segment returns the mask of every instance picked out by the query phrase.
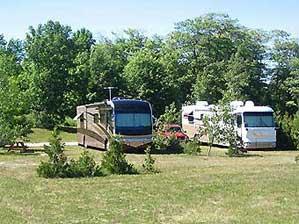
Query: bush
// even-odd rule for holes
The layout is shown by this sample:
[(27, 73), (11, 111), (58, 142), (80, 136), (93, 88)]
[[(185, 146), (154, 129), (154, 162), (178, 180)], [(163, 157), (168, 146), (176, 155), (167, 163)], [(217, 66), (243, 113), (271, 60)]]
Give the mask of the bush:
[(59, 163), (55, 164), (50, 162), (41, 162), (37, 169), (37, 172), (39, 176), (47, 178), (53, 178), (58, 177), (63, 178), (68, 177), (67, 172), (66, 172), (68, 169), (68, 163)]
[(174, 137), (176, 136), (166, 137), (161, 135), (157, 133), (153, 136), (152, 148), (153, 146), (153, 151), (159, 153), (181, 153), (183, 152), (183, 148), (180, 143), (181, 142)]
[(176, 124), (180, 123), (180, 111), (178, 111), (174, 102), (167, 106), (166, 106), (164, 114), (162, 114), (159, 118), (157, 122), (158, 129), (162, 129), (165, 124)]
[(229, 146), (228, 149), (227, 153), (226, 154), (230, 157), (239, 156), (240, 154), (240, 152), (238, 148), (236, 147)]
[(152, 145), (154, 149), (160, 151), (158, 150), (163, 150), (167, 149), (168, 145), (169, 147), (168, 139), (161, 135), (156, 133), (157, 134), (154, 134), (153, 138)]
[(146, 155), (145, 153), (145, 159), (143, 165), (142, 163), (142, 167), (145, 173), (157, 173), (158, 171), (154, 166), (155, 160), (151, 155), (151, 151), (150, 147), (146, 147), (148, 148), (145, 150)]
[(280, 148), (295, 148), (299, 149), (299, 112), (298, 112), (293, 116), (291, 116), (287, 114), (283, 116), (277, 116), (277, 119), (279, 124), (281, 128), (278, 132), (277, 136), (278, 146)]
[(115, 137), (111, 139), (108, 151), (105, 153), (101, 164), (103, 172), (106, 174), (137, 174), (137, 171), (132, 164), (129, 164), (126, 159), (123, 149), (123, 145), (121, 142), (119, 137)]
[(52, 131), (52, 136), (50, 140), (50, 145), (48, 146), (44, 145), (45, 152), (49, 157), (49, 161), (47, 162), (41, 162), (37, 170), (38, 175), (44, 177), (48, 178), (59, 177), (67, 177), (66, 172), (65, 172), (68, 166), (67, 162), (67, 158), (64, 153), (64, 145), (61, 141), (61, 138), (59, 137), (59, 133), (57, 129), (54, 129), (53, 133)]
[(59, 135), (59, 132), (57, 128), (55, 128), (52, 133), (52, 137), (51, 137), (49, 142), (50, 144), (49, 146), (45, 145), (44, 148), (46, 153), (49, 157), (49, 161), (55, 164), (64, 163), (67, 161), (67, 158), (64, 153), (64, 148), (65, 146), (63, 142), (62, 144), (62, 139)]
[(185, 154), (192, 155), (196, 155), (200, 154), (201, 150), (199, 142), (195, 141), (190, 141), (188, 142), (183, 145), (184, 151)]
[(86, 151), (85, 151), (79, 156), (81, 157), (77, 160), (79, 161), (71, 160), (70, 162), (67, 171), (67, 176), (70, 177), (86, 177), (103, 176), (103, 174), (99, 165), (98, 166), (91, 155)]
[(294, 117), (291, 124), (291, 132), (290, 130), (291, 137), (293, 141), (293, 143), (299, 151), (299, 112), (297, 112), (297, 113)]
[(92, 156), (89, 155), (87, 151), (83, 152), (80, 157), (78, 161), (72, 160), (68, 162), (66, 155), (64, 153), (64, 145), (61, 141), (58, 130), (56, 129), (53, 130), (52, 137), (50, 140), (50, 146), (44, 146), (46, 152), (50, 159), (46, 162), (41, 162), (37, 169), (37, 172), (39, 176), (47, 178), (53, 178), (58, 177), (62, 178), (69, 177), (85, 177), (102, 176), (103, 174), (99, 166), (97, 165)]

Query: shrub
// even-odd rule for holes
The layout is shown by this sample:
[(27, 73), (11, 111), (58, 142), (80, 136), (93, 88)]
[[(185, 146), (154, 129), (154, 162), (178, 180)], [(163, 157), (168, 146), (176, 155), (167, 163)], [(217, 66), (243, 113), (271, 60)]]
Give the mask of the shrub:
[(151, 148), (149, 147), (147, 147), (145, 151), (146, 155), (145, 153), (145, 159), (143, 165), (142, 163), (142, 167), (145, 173), (156, 173), (159, 171), (154, 167), (155, 161), (155, 160), (151, 155)]
[(201, 150), (200, 145), (198, 141), (190, 141), (188, 142), (183, 145), (184, 151), (185, 154), (192, 155), (196, 155), (200, 154)]
[(299, 113), (298, 111), (295, 115), (291, 116), (287, 114), (283, 116), (277, 116), (277, 119), (279, 124), (281, 128), (282, 129), (278, 131), (277, 138), (278, 147), (280, 148), (285, 147), (283, 148), (288, 148), (290, 147), (299, 149)]
[(299, 112), (297, 112), (297, 113), (294, 117), (292, 121), (290, 135), (291, 133), (291, 137), (293, 141), (293, 143), (297, 148), (299, 151)]
[(47, 162), (41, 162), (37, 170), (38, 175), (44, 177), (48, 178), (59, 177), (65, 177), (67, 176), (65, 170), (66, 170), (68, 166), (67, 162), (67, 158), (64, 153), (64, 144), (60, 141), (62, 141), (60, 137), (59, 138), (59, 133), (56, 127), (52, 133), (52, 136), (50, 140), (50, 145), (48, 146), (44, 145), (45, 152), (49, 157), (49, 161)]
[(166, 137), (161, 135), (157, 133), (156, 133), (153, 138), (152, 147), (154, 152), (163, 153), (179, 153), (183, 152), (183, 148), (180, 143), (181, 142), (174, 137), (176, 136)]
[(56, 129), (53, 130), (52, 137), (50, 140), (50, 146), (44, 146), (46, 154), (49, 156), (49, 160), (46, 162), (41, 162), (37, 169), (37, 172), (39, 176), (47, 178), (53, 178), (58, 177), (62, 178), (69, 177), (85, 177), (102, 176), (103, 174), (99, 166), (97, 165), (92, 156), (90, 156), (86, 150), (81, 155), (78, 161), (72, 160), (68, 162), (66, 155), (64, 153), (64, 145), (61, 141), (58, 130)]
[(67, 158), (64, 153), (64, 148), (65, 146), (63, 142), (62, 144), (62, 139), (59, 135), (59, 132), (57, 128), (55, 128), (52, 133), (52, 138), (51, 136), (49, 143), (51, 144), (48, 146), (46, 145), (44, 146), (45, 152), (49, 157), (49, 161), (55, 164), (61, 163), (65, 163), (67, 160)]
[(162, 127), (166, 124), (173, 124), (180, 123), (180, 111), (178, 111), (174, 102), (167, 106), (166, 106), (164, 114), (162, 114), (159, 118), (157, 122), (157, 125), (159, 129), (164, 128)]
[(229, 146), (227, 151), (226, 154), (230, 157), (232, 157), (240, 155), (240, 152), (238, 148)]
[(125, 156), (123, 149), (123, 145), (121, 142), (119, 137), (115, 137), (111, 139), (108, 151), (105, 153), (101, 164), (103, 172), (106, 174), (137, 174), (137, 171), (132, 164), (128, 163)]
[(159, 151), (160, 150), (164, 150), (168, 147), (169, 143), (168, 144), (168, 139), (161, 135), (157, 133), (155, 135), (154, 133), (152, 145), (154, 149)]
[(67, 171), (67, 176), (70, 177), (86, 177), (103, 176), (103, 174), (99, 165), (97, 165), (93, 157), (86, 151), (84, 151), (80, 156), (80, 157), (77, 161), (75, 160), (71, 160), (69, 163), (69, 165)]
[(41, 162), (37, 169), (37, 172), (39, 176), (47, 178), (52, 178), (59, 177), (61, 178), (68, 177), (66, 170), (68, 170), (68, 163), (59, 163), (55, 164), (50, 162)]

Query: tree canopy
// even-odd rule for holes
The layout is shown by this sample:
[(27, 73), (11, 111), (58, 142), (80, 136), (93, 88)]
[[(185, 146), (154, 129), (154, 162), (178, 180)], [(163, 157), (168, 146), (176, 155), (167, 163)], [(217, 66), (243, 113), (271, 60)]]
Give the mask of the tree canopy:
[(65, 118), (74, 116), (77, 105), (103, 100), (107, 98), (104, 87), (113, 86), (117, 88), (113, 95), (134, 98), (141, 98), (151, 103), (156, 117), (162, 115), (170, 104), (180, 109), (182, 104), (199, 100), (204, 100), (214, 104), (220, 102), (234, 100), (254, 100), (256, 104), (271, 105), (275, 110), (279, 124), (288, 128), (284, 128), (284, 132), (289, 134), (291, 139), (295, 139), (291, 133), (296, 133), (288, 126), (283, 123), (294, 121), (298, 113), (299, 95), (299, 42), (283, 31), (274, 31), (268, 32), (251, 29), (241, 25), (238, 21), (224, 14), (211, 13), (192, 19), (188, 19), (175, 24), (174, 30), (164, 37), (155, 35), (150, 37), (137, 30), (129, 29), (110, 38), (102, 38), (96, 42), (91, 32), (85, 28), (75, 31), (69, 26), (56, 21), (49, 21), (36, 27), (29, 27), (25, 40), (5, 40), (4, 36), (0, 34), (0, 79), (1, 119), (7, 123), (14, 117), (10, 124), (17, 124), (18, 116), (24, 116), (30, 114), (36, 126), (50, 127), (63, 122)]

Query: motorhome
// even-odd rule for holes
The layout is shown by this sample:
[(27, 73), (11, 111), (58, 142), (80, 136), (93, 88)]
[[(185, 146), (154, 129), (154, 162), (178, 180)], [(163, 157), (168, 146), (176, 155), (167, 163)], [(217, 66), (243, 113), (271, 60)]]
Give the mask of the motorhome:
[[(267, 106), (255, 106), (252, 101), (246, 101), (245, 104), (241, 101), (234, 101), (230, 103), (231, 113), (233, 113), (235, 119), (234, 122), (235, 129), (242, 148), (247, 149), (255, 149), (276, 148), (276, 129), (273, 114), (274, 113), (273, 109)], [(199, 101), (192, 105), (182, 106), (182, 127), (190, 139), (191, 138), (199, 137), (202, 142), (207, 142), (207, 136), (199, 134), (204, 126), (204, 117), (212, 115), (217, 108), (215, 105), (210, 105), (205, 101)], [(218, 145), (228, 146), (226, 142), (217, 142)]]
[(77, 120), (77, 134), (78, 144), (85, 147), (92, 147), (96, 148), (107, 149), (109, 143), (109, 139), (114, 135), (119, 135), (122, 141), (126, 146), (136, 148), (144, 147), (148, 144), (152, 142), (153, 125), (152, 116), (152, 109), (149, 102), (141, 100), (129, 99), (114, 98), (111, 100), (106, 100), (102, 102), (78, 106), (77, 109), (77, 116), (73, 119)]

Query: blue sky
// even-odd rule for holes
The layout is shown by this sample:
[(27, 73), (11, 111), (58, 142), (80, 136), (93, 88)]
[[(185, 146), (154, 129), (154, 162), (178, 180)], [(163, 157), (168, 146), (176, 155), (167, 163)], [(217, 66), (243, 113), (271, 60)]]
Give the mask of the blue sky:
[(6, 38), (19, 38), (23, 39), (30, 25), (36, 26), (41, 23), (45, 23), (48, 19), (57, 20), (64, 24), (70, 25), (75, 30), (84, 27), (92, 31), (97, 38), (101, 35), (108, 36), (113, 32), (120, 32), (124, 29), (129, 28), (134, 28), (139, 29), (150, 35), (155, 34), (164, 35), (173, 30), (174, 23), (190, 18), (196, 17), (210, 12), (223, 13), (227, 13), (233, 18), (238, 19), (241, 24), (251, 28), (258, 28), (266, 30), (281, 29), (291, 33), (293, 37), (299, 38), (299, 0), (286, 0), (282, 1), (274, 0), (238, 0), (184, 0), (180, 1), (174, 0), (150, 0), (146, 1), (138, 0), (84, 0), (42, 0), (0, 0), (0, 34), (3, 33)]

